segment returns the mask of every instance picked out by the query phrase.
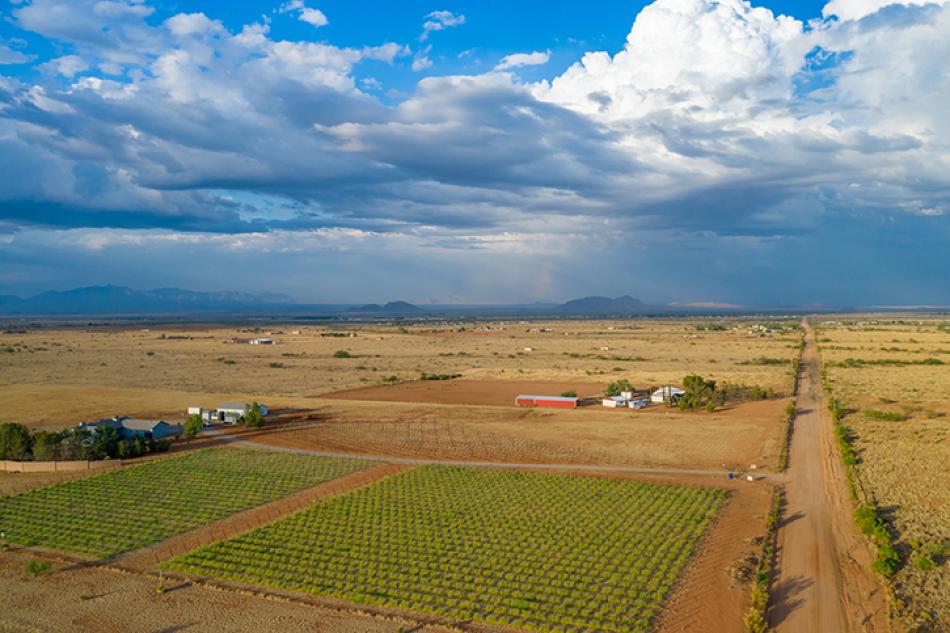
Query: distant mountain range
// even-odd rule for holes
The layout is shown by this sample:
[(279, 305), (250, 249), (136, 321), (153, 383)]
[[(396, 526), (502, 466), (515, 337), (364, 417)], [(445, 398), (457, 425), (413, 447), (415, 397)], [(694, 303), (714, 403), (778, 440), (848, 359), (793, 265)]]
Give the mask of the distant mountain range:
[[(419, 306), (403, 301), (360, 305), (348, 304), (309, 304), (297, 302), (289, 296), (273, 293), (221, 292), (199, 292), (174, 288), (139, 290), (113, 285), (87, 287), (64, 291), (52, 291), (25, 298), (0, 294), (0, 315), (69, 317), (90, 315), (143, 317), (203, 315), (205, 320), (241, 316), (326, 320), (357, 320), (417, 318), (494, 318), (620, 317), (669, 314), (710, 315), (757, 313), (827, 312), (832, 308), (811, 306), (758, 307), (712, 302), (649, 304), (629, 295), (617, 297), (591, 296), (571, 300), (561, 304), (546, 303), (491, 305), (430, 304)], [(931, 311), (946, 310), (947, 307), (927, 306)]]
[(641, 314), (648, 311), (653, 312), (662, 308), (658, 306), (648, 306), (640, 300), (628, 295), (615, 298), (596, 296), (591, 296), (569, 301), (556, 307), (557, 312), (576, 315), (626, 315)]
[(395, 301), (384, 304), (386, 305), (370, 304), (351, 308), (347, 311), (351, 313), (371, 314), (402, 315), (420, 314), (424, 311), (420, 307), (404, 301)]
[(119, 286), (107, 285), (87, 287), (64, 291), (49, 291), (27, 298), (22, 298), (10, 295), (0, 295), (0, 314), (52, 315), (107, 314), (159, 314), (224, 311), (271, 306), (285, 306), (293, 304), (293, 299), (284, 295), (270, 293), (254, 294), (242, 292), (198, 292), (173, 288), (163, 288), (141, 291)]

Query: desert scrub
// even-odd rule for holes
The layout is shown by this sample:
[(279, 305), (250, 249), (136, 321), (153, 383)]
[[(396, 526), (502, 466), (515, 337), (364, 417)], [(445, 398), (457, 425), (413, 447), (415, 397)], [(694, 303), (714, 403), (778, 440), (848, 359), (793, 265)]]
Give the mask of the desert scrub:
[(905, 421), (909, 418), (907, 415), (895, 412), (890, 412), (873, 409), (863, 409), (862, 414), (866, 417), (871, 419), (896, 422)]
[(773, 489), (772, 501), (766, 520), (766, 534), (759, 559), (755, 582), (751, 595), (751, 601), (750, 606), (742, 619), (749, 633), (765, 633), (767, 629), (767, 620), (766, 615), (769, 604), (769, 590), (772, 576), (775, 557), (778, 524), (784, 507), (784, 488), (778, 486)]

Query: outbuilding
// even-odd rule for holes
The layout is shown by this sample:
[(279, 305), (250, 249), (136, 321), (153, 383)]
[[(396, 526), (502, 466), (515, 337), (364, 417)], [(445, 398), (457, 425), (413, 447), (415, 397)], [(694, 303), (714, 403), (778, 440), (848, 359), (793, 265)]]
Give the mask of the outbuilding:
[[(216, 421), (233, 424), (239, 422), (244, 415), (248, 405), (244, 403), (225, 403), (218, 406), (216, 413)], [(268, 409), (263, 405), (261, 405), (261, 414), (266, 415)]]
[(679, 388), (671, 386), (666, 386), (658, 389), (651, 394), (651, 401), (655, 403), (676, 402), (685, 395), (685, 391)]
[(540, 407), (563, 408), (577, 408), (578, 404), (578, 397), (553, 396), (531, 395), (518, 395), (515, 400), (516, 406), (523, 407)]
[(617, 408), (626, 407), (627, 399), (622, 396), (603, 397), (602, 404), (604, 407), (613, 408)]

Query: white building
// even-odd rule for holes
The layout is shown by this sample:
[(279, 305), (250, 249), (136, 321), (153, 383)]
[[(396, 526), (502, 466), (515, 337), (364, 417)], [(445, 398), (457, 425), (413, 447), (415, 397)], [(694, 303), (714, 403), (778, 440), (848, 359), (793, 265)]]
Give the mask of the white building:
[[(207, 409), (200, 407), (192, 406), (188, 407), (188, 415), (200, 415), (206, 424), (221, 423), (226, 423), (233, 424), (238, 422), (244, 415), (249, 404), (241, 403), (225, 403), (214, 409)], [(266, 405), (259, 404), (262, 415), (266, 415), (270, 412)]]
[(626, 407), (627, 399), (622, 396), (614, 396), (612, 397), (605, 397), (602, 401), (602, 406), (610, 408), (615, 408)]
[(651, 401), (655, 403), (675, 402), (685, 395), (685, 391), (679, 388), (671, 386), (666, 386), (656, 390), (651, 395)]

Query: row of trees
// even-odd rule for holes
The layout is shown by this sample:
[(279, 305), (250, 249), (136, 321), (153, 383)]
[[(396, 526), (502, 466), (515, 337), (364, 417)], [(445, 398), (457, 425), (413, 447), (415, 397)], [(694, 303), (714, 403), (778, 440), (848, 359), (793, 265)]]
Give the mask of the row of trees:
[(82, 428), (66, 429), (58, 431), (40, 431), (32, 432), (20, 423), (0, 423), (0, 459), (23, 461), (35, 461), (100, 460), (114, 458), (129, 458), (151, 453), (167, 451), (172, 443), (168, 439), (155, 440), (138, 436), (131, 438), (122, 438), (116, 429), (109, 427), (98, 428), (95, 433), (88, 429)]
[[(775, 397), (775, 392), (771, 388), (765, 389), (758, 386), (751, 387), (727, 383), (720, 385), (714, 380), (708, 380), (699, 375), (691, 374), (684, 377), (682, 383), (684, 394), (673, 401), (666, 403), (670, 406), (677, 406), (683, 410), (697, 410), (704, 407), (710, 411), (731, 401), (758, 400)], [(607, 397), (616, 396), (627, 391), (635, 391), (633, 386), (626, 378), (609, 383), (604, 393)]]

